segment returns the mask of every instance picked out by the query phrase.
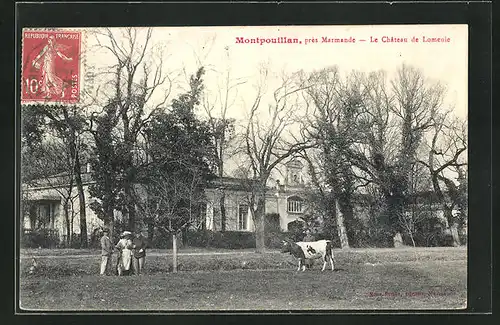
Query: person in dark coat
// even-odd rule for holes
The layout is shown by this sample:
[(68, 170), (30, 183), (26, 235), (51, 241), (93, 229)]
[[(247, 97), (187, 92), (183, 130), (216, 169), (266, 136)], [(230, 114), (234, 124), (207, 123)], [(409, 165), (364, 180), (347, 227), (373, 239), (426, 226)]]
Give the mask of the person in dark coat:
[(138, 275), (142, 274), (145, 261), (146, 254), (147, 242), (146, 238), (139, 232), (136, 232), (132, 242), (133, 242), (133, 266), (134, 272), (137, 276)]

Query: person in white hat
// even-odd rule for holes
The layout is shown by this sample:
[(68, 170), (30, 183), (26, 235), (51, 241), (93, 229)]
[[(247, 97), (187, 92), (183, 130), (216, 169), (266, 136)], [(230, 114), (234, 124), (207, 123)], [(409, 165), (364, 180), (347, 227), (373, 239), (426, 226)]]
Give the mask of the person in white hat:
[(132, 237), (132, 233), (128, 231), (124, 231), (119, 238), (121, 238), (115, 246), (119, 253), (118, 252), (117, 268), (119, 276), (124, 275), (129, 275), (132, 270), (132, 254), (133, 256), (132, 250), (133, 246)]

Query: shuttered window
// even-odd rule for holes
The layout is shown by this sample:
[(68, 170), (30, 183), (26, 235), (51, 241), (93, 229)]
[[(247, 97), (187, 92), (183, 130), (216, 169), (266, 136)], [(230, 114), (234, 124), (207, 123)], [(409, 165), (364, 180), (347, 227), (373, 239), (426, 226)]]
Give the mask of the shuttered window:
[(238, 213), (238, 230), (248, 230), (248, 205), (244, 204), (240, 205), (239, 204)]
[(293, 213), (302, 213), (303, 211), (303, 199), (299, 197), (295, 196), (293, 197), (288, 198), (287, 203), (287, 211)]

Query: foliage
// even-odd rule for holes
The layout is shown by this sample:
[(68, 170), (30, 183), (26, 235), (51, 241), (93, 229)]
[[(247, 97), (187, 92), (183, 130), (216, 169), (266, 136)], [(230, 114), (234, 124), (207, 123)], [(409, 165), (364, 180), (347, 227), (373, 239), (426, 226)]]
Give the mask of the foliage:
[(280, 223), (280, 215), (276, 213), (269, 213), (265, 215), (265, 229), (266, 233), (279, 233), (281, 232)]
[(120, 200), (120, 193), (123, 187), (123, 182), (120, 176), (124, 168), (123, 161), (119, 146), (114, 135), (114, 129), (117, 125), (116, 108), (111, 102), (105, 108), (103, 114), (94, 118), (92, 121), (96, 126), (95, 130), (91, 131), (94, 137), (95, 143), (93, 149), (93, 154), (90, 160), (92, 167), (92, 177), (95, 183), (89, 186), (89, 190), (92, 197), (96, 199), (90, 205), (99, 219), (103, 220), (106, 225), (114, 221), (114, 210), (121, 210), (123, 204)]
[[(216, 232), (209, 230), (200, 230), (196, 231), (188, 231), (184, 242), (187, 246), (192, 247), (220, 248), (225, 249), (234, 249), (255, 248), (255, 233), (251, 232), (232, 231)], [(286, 233), (275, 231), (266, 233), (265, 243), (267, 248), (280, 248), (282, 245), (282, 239), (289, 235)]]
[(20, 240), (20, 246), (23, 248), (56, 248), (59, 244), (59, 237), (56, 231), (45, 229), (35, 229), (37, 230), (26, 231), (22, 232)]
[[(83, 156), (87, 153), (87, 145), (83, 139), (87, 121), (83, 115), (81, 106), (50, 105), (36, 104), (23, 108), (22, 113), (26, 114), (23, 118), (23, 140), (21, 144), (25, 145), (23, 152), (23, 173), (26, 173), (23, 180), (25, 182), (41, 176), (46, 181), (55, 174), (63, 172), (71, 179), (65, 189), (61, 192), (58, 188), (58, 184), (48, 183), (59, 191), (64, 198), (66, 208), (72, 192), (73, 182), (78, 191), (78, 198), (80, 205), (80, 227), (85, 235), (87, 227), (85, 207), (85, 195), (83, 190), (82, 171), (81, 165)], [(86, 235), (81, 237), (81, 247), (87, 247), (88, 243)], [(30, 165), (30, 153), (35, 156)]]
[(148, 163), (139, 171), (138, 178), (140, 185), (136, 189), (136, 201), (147, 222), (171, 234), (179, 233), (183, 229), (200, 221), (202, 205), (205, 201), (204, 190), (208, 181), (212, 179), (213, 163), (210, 159), (211, 136), (209, 126), (204, 122), (199, 120), (195, 114), (195, 109), (199, 102), (199, 97), (203, 88), (202, 80), (204, 69), (200, 68), (190, 81), (190, 90), (173, 101), (171, 111), (159, 113), (154, 116), (145, 130), (145, 142), (146, 152)]

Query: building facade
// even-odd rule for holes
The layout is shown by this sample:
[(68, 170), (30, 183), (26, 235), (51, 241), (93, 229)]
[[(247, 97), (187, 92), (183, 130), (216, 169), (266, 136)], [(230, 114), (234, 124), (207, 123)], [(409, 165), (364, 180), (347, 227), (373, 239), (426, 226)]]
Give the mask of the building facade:
[[(80, 209), (77, 190), (75, 186), (69, 187), (69, 177), (62, 174), (38, 180), (29, 185), (23, 185), (21, 223), (22, 230), (26, 232), (41, 228), (54, 232), (59, 238), (61, 242), (65, 241), (69, 234), (80, 234)], [(226, 213), (226, 231), (254, 231), (254, 225), (250, 211), (249, 200), (251, 181), (243, 179), (225, 177), (216, 180), (205, 190), (206, 204), (204, 215), (206, 229), (217, 231), (222, 230), (220, 207), (220, 199), (223, 190), (225, 196), (224, 205)], [(282, 231), (287, 231), (289, 223), (295, 221), (304, 214), (306, 207), (306, 201), (303, 194), (305, 189), (303, 174), (303, 165), (297, 161), (290, 161), (286, 166), (286, 176), (283, 185), (278, 180), (275, 186), (267, 187), (265, 202), (265, 214), (274, 213), (279, 215), (279, 225)], [(86, 200), (85, 205), (88, 236), (96, 229), (103, 227), (103, 222), (89, 206), (94, 201), (89, 192), (89, 186), (93, 183), (89, 169), (82, 174), (84, 192)], [(115, 218), (120, 218), (120, 212), (116, 211)], [(65, 201), (68, 206), (64, 208)]]

